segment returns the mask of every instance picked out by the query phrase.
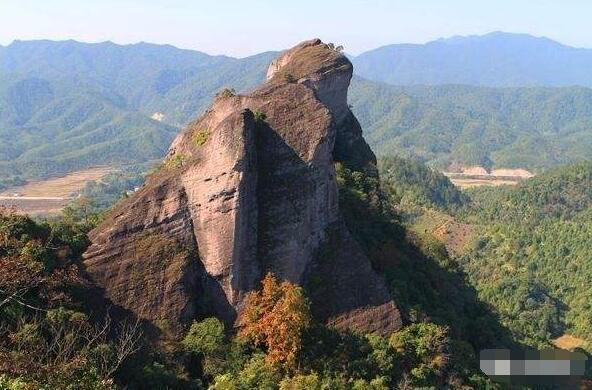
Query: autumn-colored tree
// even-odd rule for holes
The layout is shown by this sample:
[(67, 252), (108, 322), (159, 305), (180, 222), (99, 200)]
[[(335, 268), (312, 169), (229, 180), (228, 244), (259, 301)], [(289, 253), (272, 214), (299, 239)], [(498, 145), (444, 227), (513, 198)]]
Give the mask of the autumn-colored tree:
[(268, 273), (262, 282), (262, 287), (261, 291), (252, 292), (247, 296), (245, 308), (241, 317), (241, 335), (251, 340), (256, 344), (267, 348), (266, 361), (273, 365), (277, 365), (289, 371), (296, 369), (299, 354), (301, 349), (303, 332), (311, 325), (311, 317), (309, 303), (302, 288), (287, 281), (278, 281), (272, 274)]

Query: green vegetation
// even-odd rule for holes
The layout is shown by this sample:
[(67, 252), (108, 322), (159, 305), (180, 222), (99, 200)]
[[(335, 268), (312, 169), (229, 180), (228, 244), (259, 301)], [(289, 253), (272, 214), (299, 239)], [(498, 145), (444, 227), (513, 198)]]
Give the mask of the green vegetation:
[(337, 171), (340, 188), (340, 207), (344, 215), (347, 226), (364, 249), (376, 269), (385, 275), (395, 301), (410, 322), (422, 322), (429, 321), (450, 328), (450, 334), (453, 339), (461, 343), (468, 343), (468, 349), (474, 352), (487, 346), (510, 346), (512, 342), (506, 329), (500, 326), (495, 314), (478, 299), (476, 292), (468, 282), (464, 273), (450, 257), (444, 245), (428, 234), (418, 235), (407, 229), (392, 206), (397, 204), (378, 188), (378, 180), (375, 176), (349, 170), (338, 165)]
[(264, 123), (267, 118), (266, 114), (261, 111), (257, 110), (255, 110), (253, 114), (254, 115), (254, 119), (257, 125), (260, 125)]
[(436, 171), (429, 168), (419, 161), (395, 157), (388, 157), (380, 160), (379, 165), (381, 176), (381, 186), (388, 195), (391, 201), (403, 207), (419, 206), (448, 211), (453, 211), (459, 209), (469, 202), (469, 198), (459, 190), (444, 176)]
[[(348, 226), (370, 258), (375, 269), (385, 275), (390, 290), (408, 326), (384, 337), (335, 331), (320, 324), (311, 315), (306, 290), (268, 276), (247, 301), (239, 333), (228, 330), (218, 318), (208, 318), (192, 323), (181, 342), (160, 350), (145, 346), (138, 328), (128, 323), (121, 331), (106, 315), (91, 316), (85, 304), (85, 282), (78, 270), (79, 257), (87, 245), (86, 233), (100, 220), (96, 206), (82, 198), (67, 208), (62, 219), (39, 223), (26, 218), (5, 213), (0, 221), (0, 323), (0, 358), (11, 363), (0, 367), (0, 382), (3, 386), (49, 388), (71, 385), (92, 389), (149, 386), (156, 388), (198, 388), (205, 385), (215, 389), (370, 388), (468, 386), (487, 389), (496, 387), (479, 374), (475, 354), (483, 347), (514, 345), (512, 339), (534, 347), (548, 346), (551, 340), (567, 332), (590, 342), (590, 295), (585, 287), (592, 282), (590, 262), (592, 163), (581, 163), (529, 179), (517, 187), (481, 188), (460, 195), (445, 178), (414, 161), (391, 159), (380, 162), (384, 193), (375, 174), (350, 170), (337, 164), (340, 203)], [(429, 224), (418, 230), (409, 229), (415, 222), (414, 215), (434, 209), (475, 227), (473, 243), (462, 254), (454, 255), (429, 232)], [(159, 257), (175, 256), (183, 250), (174, 243), (153, 245), (161, 238), (148, 236), (138, 240), (137, 255), (162, 248)], [(102, 337), (88, 344), (87, 339), (106, 327), (134, 338), (134, 346), (122, 356), (119, 336)], [(65, 355), (45, 354), (51, 340), (75, 340), (75, 347)], [(25, 358), (33, 353), (49, 357), (33, 362)]]
[(168, 156), (163, 163), (163, 166), (167, 169), (177, 169), (182, 167), (185, 165), (187, 158), (184, 154), (180, 153), (175, 153), (175, 154)]
[(194, 133), (192, 139), (195, 145), (199, 147), (199, 146), (203, 146), (207, 141), (209, 138), (210, 134), (208, 130), (199, 130)]
[(430, 323), (419, 323), (413, 324), (399, 332), (395, 333), (390, 337), (389, 346), (396, 351), (401, 358), (403, 366), (407, 367), (414, 383), (428, 384), (438, 377), (446, 367), (448, 362), (450, 350), (450, 343), (447, 328), (438, 326)]
[[(98, 165), (118, 166), (140, 163), (161, 158), (179, 129), (206, 109), (215, 95), (232, 96), (238, 91), (250, 90), (264, 80), (268, 64), (278, 54), (270, 52), (242, 59), (216, 56), (164, 46), (144, 44), (120, 46), (109, 43), (85, 44), (70, 41), (64, 42), (37, 41), (14, 43), (3, 49), (0, 58), (10, 58), (13, 66), (0, 68), (0, 189), (4, 180), (40, 178)], [(349, 94), (350, 101), (372, 147), (381, 155), (413, 156), (440, 168), (456, 164), (525, 168), (539, 172), (564, 164), (591, 158), (592, 93), (590, 89), (579, 87), (553, 88), (514, 88), (500, 89), (453, 85), (426, 87), (417, 86), (399, 87), (354, 78)], [(66, 57), (56, 54), (64, 51), (72, 54)], [(285, 81), (293, 82), (291, 75), (285, 75)]]
[(274, 77), (280, 77), (281, 79), (282, 80), (288, 83), (294, 83), (298, 81), (296, 77), (292, 74), (283, 69), (282, 69), (278, 71), (276, 76)]
[[(122, 323), (118, 326), (113, 326), (108, 315), (97, 321), (91, 320), (85, 310), (82, 298), (85, 282), (77, 260), (86, 246), (86, 233), (93, 225), (88, 219), (76, 221), (66, 219), (38, 224), (26, 217), (14, 215), (4, 210), (0, 214), (0, 381), (2, 388), (32, 388), (51, 389), (55, 388), (110, 389), (114, 387), (114, 375), (125, 361), (139, 350), (140, 334), (137, 325)], [(118, 336), (108, 338), (110, 331)]]
[[(476, 203), (479, 211), (477, 216), (489, 222), (494, 222), (498, 221), (505, 224), (525, 224), (532, 227), (546, 220), (558, 219), (564, 221), (576, 220), (580, 217), (584, 217), (592, 205), (592, 162), (585, 162), (557, 169), (524, 182), (516, 188), (504, 187), (494, 189), (486, 188), (476, 188), (469, 193)], [(467, 218), (473, 218), (470, 213)]]
[(87, 183), (84, 189), (80, 193), (81, 197), (89, 200), (96, 211), (102, 210), (106, 210), (122, 198), (128, 196), (128, 193), (142, 186), (145, 180), (145, 175), (143, 172), (149, 165), (135, 165), (133, 166), (128, 166), (119, 171), (107, 175), (100, 180)]
[(21, 178), (17, 176), (15, 177), (11, 177), (4, 179), (0, 179), (0, 191), (2, 191), (8, 188), (15, 186), (19, 186), (23, 185), (27, 182)]
[(474, 191), (470, 194), (477, 205), (464, 214), (465, 219), (482, 227), (471, 251), (460, 259), (483, 298), (497, 309), (505, 322), (518, 338), (532, 345), (542, 345), (566, 332), (592, 342), (592, 294), (588, 287), (592, 282), (591, 242), (592, 232), (592, 163), (588, 162), (566, 167), (527, 181), (515, 188), (503, 188)]
[[(91, 297), (79, 260), (88, 244), (87, 234), (101, 219), (100, 212), (143, 181), (142, 170), (114, 174), (83, 189), (83, 197), (72, 203), (57, 220), (39, 222), (0, 211), (0, 388), (72, 388), (89, 389), (126, 388), (301, 389), (355, 389), (496, 387), (479, 374), (475, 353), (482, 348), (513, 346), (517, 342), (536, 347), (548, 346), (551, 339), (568, 332), (592, 343), (591, 307), (592, 163), (581, 163), (540, 175), (514, 188), (490, 188), (459, 192), (446, 178), (414, 159), (388, 158), (380, 162), (381, 182), (375, 172), (358, 171), (336, 164), (340, 206), (346, 225), (386, 282), (407, 326), (386, 337), (334, 331), (315, 320), (305, 288), (266, 276), (260, 290), (250, 293), (239, 330), (228, 329), (219, 318), (196, 320), (178, 343), (169, 340), (158, 347), (144, 340), (136, 324), (113, 325), (108, 314), (92, 312), (88, 306)], [(82, 60), (79, 44), (62, 43), (74, 52), (70, 64), (56, 64), (58, 71), (69, 65), (80, 79), (74, 86), (70, 72), (49, 72), (34, 49), (21, 52), (23, 72), (0, 82), (0, 186), (9, 186), (19, 180), (101, 163), (147, 161), (161, 156), (178, 126), (197, 114), (223, 82), (243, 88), (261, 80), (271, 53), (242, 61), (144, 45), (133, 46), (130, 64), (115, 72), (102, 57), (91, 65)], [(493, 89), (455, 86), (398, 88), (355, 80), (350, 98), (371, 140), (382, 152), (416, 156), (434, 166), (470, 164), (529, 168), (542, 171), (558, 164), (590, 158), (591, 91), (584, 88)], [(452, 253), (423, 218), (419, 229), (416, 224), (421, 213), (442, 215), (472, 226), (473, 241), (461, 254)], [(174, 240), (147, 234), (137, 239), (134, 256), (187, 256)], [(182, 167), (188, 157), (177, 153), (163, 163), (168, 170)], [(102, 44), (95, 47), (108, 59), (122, 48)], [(163, 50), (168, 53), (161, 68), (148, 59)], [(162, 109), (168, 125), (147, 118)], [(198, 132), (197, 147), (208, 141), (208, 132)], [(265, 113), (253, 112), (258, 127), (266, 121)], [(175, 58), (182, 53), (189, 66), (179, 68)], [(106, 84), (87, 79), (84, 74), (99, 74)], [(166, 331), (167, 324), (155, 324)]]
[(356, 116), (362, 125), (366, 139), (378, 154), (384, 156), (398, 156), (418, 158), (432, 166), (443, 169), (456, 165), (479, 165), (488, 168), (525, 168), (538, 173), (554, 167), (592, 158), (592, 89), (580, 87), (552, 88), (492, 88), (452, 85), (426, 87), (422, 86), (396, 87), (354, 78), (349, 95)]
[[(592, 311), (590, 305), (592, 297), (587, 287), (592, 281), (591, 245), (592, 229), (592, 163), (584, 162), (555, 170), (523, 182), (515, 187), (484, 187), (472, 189), (466, 194), (472, 199), (462, 207), (444, 208), (424, 202), (423, 198), (409, 197), (410, 201), (403, 204), (398, 196), (391, 199), (404, 211), (411, 210), (405, 223), (410, 225), (421, 224), (415, 231), (427, 232), (423, 235), (429, 240), (437, 242), (424, 218), (415, 218), (420, 206), (448, 212), (451, 219), (470, 224), (474, 229), (470, 245), (463, 252), (455, 256), (442, 252), (461, 267), (468, 277), (469, 282), (477, 289), (479, 298), (495, 309), (503, 325), (509, 329), (516, 340), (533, 347), (548, 347), (553, 339), (565, 334), (575, 335), (586, 342), (592, 341)], [(402, 183), (410, 176), (400, 175), (393, 185), (402, 188), (421, 185), (412, 175), (410, 183)], [(434, 188), (428, 180), (420, 193)], [(448, 192), (447, 186), (441, 186), (439, 191)], [(442, 175), (441, 181), (448, 180)]]
[[(203, 372), (212, 389), (251, 389), (255, 388), (276, 389), (389, 389), (399, 387), (442, 386), (447, 380), (447, 373), (456, 370), (456, 360), (450, 356), (454, 351), (447, 328), (431, 323), (424, 323), (411, 325), (387, 337), (336, 332), (312, 320), (306, 296), (303, 289), (287, 282), (280, 282), (268, 274), (262, 283), (262, 290), (251, 293), (241, 320), (241, 331), (233, 338), (226, 338), (223, 324), (215, 318), (209, 318), (192, 325), (183, 342), (186, 349), (197, 358), (198, 371)], [(487, 381), (478, 375), (469, 379), (462, 376), (454, 376), (454, 385), (468, 384), (479, 385)]]
[(188, 352), (198, 357), (201, 362), (201, 370), (203, 375), (210, 380), (224, 372), (225, 364), (227, 357), (231, 350), (228, 343), (224, 328), (224, 324), (216, 318), (208, 318), (200, 322), (194, 322), (187, 333), (182, 342), (184, 349)]
[(232, 97), (236, 95), (236, 93), (235, 89), (231, 88), (225, 88), (216, 94), (216, 97), (221, 98), (227, 98)]
[[(103, 303), (91, 307), (90, 302), (97, 299), (96, 291), (92, 289), (80, 267), (80, 258), (88, 243), (86, 235), (98, 222), (100, 216), (88, 212), (87, 208), (73, 204), (62, 218), (52, 221), (36, 222), (26, 217), (12, 214), (7, 210), (0, 210), (0, 389), (66, 389), (103, 390), (121, 388), (123, 384), (132, 389), (147, 388), (178, 388), (199, 389), (201, 381), (190, 379), (182, 366), (174, 362), (163, 352), (147, 343), (140, 322), (118, 317)], [(104, 311), (97, 312), (98, 307), (104, 307)]]
[(89, 44), (74, 42), (31, 41), (13, 43), (0, 52), (0, 153), (0, 181), (20, 175), (24, 179), (40, 178), (98, 165), (116, 166), (140, 163), (161, 158), (180, 128), (199, 115), (223, 86), (231, 86), (227, 91), (251, 89), (264, 80), (266, 68), (275, 54), (266, 53), (244, 59), (216, 56), (171, 47), (146, 44), (119, 46), (111, 43)]
[[(0, 356), (11, 356), (10, 370), (0, 365), (0, 384), (14, 386), (22, 383), (39, 388), (59, 388), (69, 386), (85, 389), (138, 388), (155, 388), (270, 389), (388, 389), (398, 387), (434, 387), (451, 386), (496, 387), (479, 374), (474, 351), (504, 337), (494, 318), (474, 299), (459, 273), (455, 271), (438, 250), (424, 253), (415, 245), (419, 241), (408, 238), (380, 189), (375, 175), (351, 171), (339, 165), (340, 192), (349, 226), (358, 218), (360, 227), (352, 230), (372, 257), (373, 265), (386, 275), (392, 292), (409, 325), (395, 333), (384, 337), (336, 331), (321, 324), (312, 316), (306, 291), (301, 287), (277, 280), (269, 274), (263, 281), (261, 289), (248, 296), (238, 332), (228, 330), (218, 318), (208, 318), (193, 323), (180, 343), (168, 342), (167, 346), (156, 348), (143, 339), (137, 326), (130, 325), (110, 331), (93, 343), (83, 341), (112, 323), (104, 313), (95, 313), (91, 318), (85, 299), (87, 292), (83, 276), (75, 273), (76, 279), (68, 284), (49, 283), (48, 275), (62, 277), (65, 267), (78, 268), (80, 256), (88, 243), (86, 234), (100, 219), (93, 205), (83, 198), (68, 208), (64, 217), (51, 223), (36, 223), (26, 217), (8, 216), (2, 220), (0, 232), (9, 232), (9, 253), (0, 243), (0, 260), (11, 266), (0, 268), (11, 272), (3, 278), (1, 301), (8, 299), (0, 308), (0, 319), (5, 337), (0, 337)], [(22, 368), (28, 353), (44, 354), (49, 347), (46, 340), (56, 339), (52, 329), (54, 318), (60, 318), (63, 337), (78, 339), (75, 349), (57, 364), (53, 361), (38, 361), (39, 369)], [(163, 258), (183, 254), (182, 248), (172, 241), (162, 245), (160, 237), (146, 235), (138, 239), (135, 251), (140, 258), (148, 252)], [(134, 340), (133, 348), (123, 348), (120, 340)], [(50, 311), (43, 317), (37, 316), (37, 308)], [(11, 291), (5, 283), (21, 283)], [(70, 249), (63, 252), (64, 244)], [(63, 300), (48, 299), (55, 296)]]
[[(68, 95), (47, 102), (35, 108), (38, 112), (21, 124), (9, 116), (4, 118), (0, 113), (0, 177), (7, 178), (18, 176), (27, 179), (44, 177), (99, 165), (124, 165), (135, 164), (161, 158), (171, 141), (178, 131), (175, 127), (154, 121), (137, 112), (132, 112), (103, 97), (88, 93), (83, 95)], [(0, 90), (0, 105), (17, 107), (26, 103), (18, 100), (4, 101)]]

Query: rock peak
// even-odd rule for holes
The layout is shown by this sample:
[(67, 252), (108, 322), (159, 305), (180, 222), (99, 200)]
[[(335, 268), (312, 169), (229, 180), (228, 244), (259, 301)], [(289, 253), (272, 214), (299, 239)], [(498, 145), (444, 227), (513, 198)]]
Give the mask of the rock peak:
[(307, 85), (316, 92), (317, 96), (332, 112), (338, 122), (344, 119), (349, 110), (347, 104), (347, 91), (353, 72), (353, 66), (347, 57), (331, 44), (325, 44), (319, 39), (305, 41), (286, 51), (271, 63), (267, 72), (267, 80), (272, 83), (295, 82)]
[(350, 60), (332, 45), (323, 43), (320, 39), (312, 39), (314, 40), (305, 41), (286, 51), (271, 63), (268, 69), (267, 76), (267, 80), (271, 80), (276, 75), (292, 77), (293, 79), (298, 80), (305, 78), (316, 78), (324, 76), (329, 76), (333, 71), (352, 73), (353, 67)]
[[(312, 278), (321, 281), (323, 294), (310, 293), (318, 318), (339, 327), (384, 332), (400, 327), (400, 317), (381, 277), (374, 272), (368, 259), (343, 223), (338, 202), (338, 192), (334, 163), (338, 161), (354, 169), (375, 175), (375, 157), (363, 138), (360, 126), (347, 105), (347, 91), (352, 73), (352, 64), (340, 52), (316, 39), (304, 42), (285, 52), (271, 64), (267, 82), (248, 95), (235, 95), (229, 91), (221, 94), (204, 114), (180, 133), (171, 146), (161, 169), (149, 177), (143, 189), (116, 207), (107, 219), (89, 235), (92, 244), (85, 254), (85, 264), (89, 274), (114, 303), (156, 324), (164, 322), (177, 335), (192, 319), (214, 314), (232, 324), (241, 310), (245, 295), (257, 286), (265, 273), (270, 272), (281, 278), (306, 286)], [(333, 239), (340, 243), (339, 247), (328, 249)]]

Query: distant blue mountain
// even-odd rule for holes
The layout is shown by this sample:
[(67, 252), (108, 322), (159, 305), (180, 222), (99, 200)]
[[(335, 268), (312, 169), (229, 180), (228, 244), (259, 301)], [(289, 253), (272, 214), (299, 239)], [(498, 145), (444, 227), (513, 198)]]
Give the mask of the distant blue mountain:
[(367, 79), (384, 82), (395, 85), (425, 85), (464, 84), (480, 86), (505, 87), (542, 86), (592, 86), (592, 49), (580, 49), (567, 46), (546, 38), (540, 38), (524, 34), (496, 32), (481, 36), (454, 37), (446, 39), (441, 39), (421, 45), (415, 44), (398, 44), (385, 46), (364, 53), (352, 59), (357, 74)]

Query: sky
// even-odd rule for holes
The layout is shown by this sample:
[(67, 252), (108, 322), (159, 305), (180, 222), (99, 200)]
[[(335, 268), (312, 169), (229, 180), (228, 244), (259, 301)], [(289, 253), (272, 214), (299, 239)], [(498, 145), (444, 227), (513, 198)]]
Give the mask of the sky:
[(46, 39), (58, 40), (71, 39), (87, 42), (111, 41), (121, 44), (144, 42), (171, 44), (177, 47), (198, 50), (211, 54), (223, 54), (242, 57), (270, 50), (285, 49), (303, 40), (318, 37), (325, 41), (343, 45), (348, 53), (355, 54), (381, 46), (396, 43), (424, 43), (441, 37), (482, 34), (494, 31), (518, 32), (547, 37), (571, 46), (592, 48), (592, 0), (299, 0), (293, 1), (275, 0), (0, 0), (0, 45), (10, 44), (13, 40)]

